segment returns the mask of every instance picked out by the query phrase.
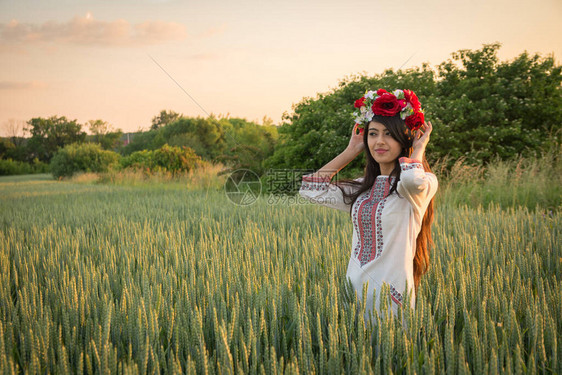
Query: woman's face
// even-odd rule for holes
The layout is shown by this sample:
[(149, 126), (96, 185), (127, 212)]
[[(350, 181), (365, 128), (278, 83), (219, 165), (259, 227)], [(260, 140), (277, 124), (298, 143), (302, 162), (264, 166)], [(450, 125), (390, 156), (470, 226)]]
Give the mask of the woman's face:
[(388, 130), (383, 124), (376, 122), (370, 122), (368, 130), (368, 144), (369, 150), (375, 161), (379, 163), (381, 170), (381, 174), (385, 175), (389, 175), (392, 171), (394, 169), (395, 161), (401, 153), (402, 148), (399, 142), (393, 138)]

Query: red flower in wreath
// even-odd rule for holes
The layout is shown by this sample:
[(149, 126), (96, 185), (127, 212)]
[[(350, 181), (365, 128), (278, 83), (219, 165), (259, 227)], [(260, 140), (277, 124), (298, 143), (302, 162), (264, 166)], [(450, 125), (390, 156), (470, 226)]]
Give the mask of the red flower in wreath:
[(415, 93), (410, 90), (404, 90), (404, 94), (406, 101), (410, 103), (411, 104), (414, 111), (419, 111), (421, 108), (421, 106), (417, 97)]
[(383, 94), (388, 93), (385, 89), (378, 89), (377, 91), (377, 95), (382, 96)]
[(376, 115), (389, 116), (393, 116), (397, 114), (401, 109), (400, 103), (396, 97), (393, 94), (385, 93), (377, 98), (373, 104), (372, 109), (373, 113)]
[(365, 106), (365, 97), (363, 97), (355, 101), (354, 106), (355, 108), (359, 108), (363, 106), (364, 104)]
[(406, 116), (405, 122), (408, 128), (412, 131), (414, 131), (418, 129), (423, 125), (424, 121), (424, 114), (421, 112), (415, 112), (414, 114), (407, 117)]

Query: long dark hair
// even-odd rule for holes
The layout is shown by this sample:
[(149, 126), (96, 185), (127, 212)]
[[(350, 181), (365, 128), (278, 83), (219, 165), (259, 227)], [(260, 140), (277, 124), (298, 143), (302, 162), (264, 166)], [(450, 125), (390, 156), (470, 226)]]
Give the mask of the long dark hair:
[[(374, 159), (368, 147), (368, 138), (369, 128), (367, 124), (363, 133), (363, 140), (365, 148), (365, 154), (367, 162), (364, 172), (363, 180), (359, 181), (348, 179), (343, 179), (333, 183), (339, 186), (342, 191), (345, 203), (352, 205), (361, 194), (371, 189), (375, 182), (377, 176), (381, 175), (380, 165)], [(401, 119), (399, 115), (393, 116), (381, 116), (375, 115), (371, 121), (380, 123), (384, 125), (394, 139), (399, 142), (402, 147), (401, 152), (395, 162), (394, 168), (390, 174), (391, 177), (395, 177), (394, 182), (390, 188), (389, 195), (396, 192), (397, 186), (400, 179), (401, 169), (398, 159), (401, 157), (410, 157), (412, 153), (413, 134), (406, 126), (404, 120)], [(429, 256), (433, 243), (431, 233), (431, 225), (434, 217), (433, 202), (432, 198), (425, 213), (423, 218), (420, 232), (417, 237), (416, 242), (416, 250), (413, 263), (414, 277), (414, 285), (416, 293), (422, 276), (428, 271), (430, 260)], [(424, 154), (422, 162), (425, 172), (431, 172), (431, 171)], [(356, 187), (350, 193), (343, 187), (350, 185)]]

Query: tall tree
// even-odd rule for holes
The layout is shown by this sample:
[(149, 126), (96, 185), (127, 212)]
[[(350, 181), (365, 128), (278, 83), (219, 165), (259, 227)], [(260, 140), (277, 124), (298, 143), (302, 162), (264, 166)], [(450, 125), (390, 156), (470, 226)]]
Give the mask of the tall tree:
[(93, 136), (93, 141), (100, 144), (104, 150), (109, 150), (114, 148), (119, 145), (119, 141), (123, 133), (121, 129), (114, 130), (111, 124), (107, 122), (100, 119), (95, 120), (89, 120), (87, 123), (89, 129)]
[(75, 120), (70, 121), (64, 116), (60, 117), (52, 116), (46, 119), (38, 117), (28, 121), (29, 126), (25, 129), (31, 133), (27, 148), (31, 151), (28, 155), (29, 161), (36, 157), (42, 161), (48, 162), (59, 148), (72, 143), (85, 141), (86, 133), (81, 130), (82, 126)]
[(4, 159), (9, 157), (16, 147), (15, 146), (8, 138), (4, 138), (0, 137), (0, 159)]
[(155, 130), (161, 127), (169, 124), (175, 121), (184, 115), (180, 114), (179, 114), (171, 110), (170, 111), (162, 110), (159, 115), (155, 116), (152, 120), (152, 124), (151, 129)]
[(11, 118), (5, 122), (5, 127), (7, 131), (7, 135), (15, 146), (16, 147), (21, 147), (24, 143), (24, 138), (26, 134), (25, 128), (26, 128), (26, 120), (19, 120)]
[(432, 100), (432, 113), (435, 120), (435, 134), (433, 145), (440, 154), (448, 153), (452, 158), (466, 157), (467, 161), (473, 163), (487, 162), (496, 156), (505, 159), (535, 151), (541, 148), (562, 125), (562, 66), (556, 66), (553, 56), (542, 58), (538, 55), (530, 56), (526, 51), (511, 61), (499, 62), (497, 55), (500, 43), (485, 44), (481, 50), (460, 50), (452, 54), (452, 58), (438, 66), (439, 78), (437, 83), (438, 93), (438, 100)]
[(3, 125), (7, 135), (6, 139), (10, 142), (4, 145), (9, 145), (5, 150), (2, 158), (10, 158), (19, 161), (24, 161), (28, 160), (27, 153), (28, 155), (26, 133), (25, 129), (27, 121), (10, 118)]

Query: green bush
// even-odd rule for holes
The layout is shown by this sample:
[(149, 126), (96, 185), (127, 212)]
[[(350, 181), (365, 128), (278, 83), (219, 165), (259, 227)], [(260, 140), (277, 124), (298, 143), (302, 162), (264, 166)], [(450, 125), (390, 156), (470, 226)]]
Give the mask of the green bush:
[(191, 148), (183, 146), (184, 147), (170, 146), (165, 143), (162, 147), (156, 150), (145, 150), (134, 152), (130, 155), (121, 159), (120, 166), (123, 168), (128, 168), (148, 170), (149, 172), (156, 171), (168, 171), (175, 175), (180, 172), (186, 172), (198, 167), (201, 164), (202, 160)]
[[(392, 90), (398, 88), (409, 88), (416, 92), (422, 103), (427, 120), (431, 121), (434, 128), (432, 132), (426, 155), (430, 164), (448, 155), (450, 163), (449, 168), (462, 156), (468, 164), (485, 165), (499, 158), (506, 160), (522, 157), (528, 157), (561, 143), (562, 107), (562, 65), (557, 64), (554, 57), (531, 56), (525, 52), (511, 61), (500, 62), (497, 54), (500, 44), (489, 44), (477, 51), (461, 50), (452, 54), (452, 58), (432, 69), (428, 64), (405, 70), (386, 70), (382, 74), (354, 76), (342, 80), (337, 87), (314, 98), (307, 97), (293, 107), (293, 113), (284, 115), (284, 124), (278, 129), (280, 141), (273, 155), (264, 161), (264, 167), (273, 169), (290, 168), (308, 168), (317, 170), (327, 163), (347, 146), (354, 123), (352, 116), (354, 101), (362, 96), (367, 89), (384, 88)], [(364, 156), (352, 161), (342, 173), (352, 175), (362, 173), (364, 166)]]
[(50, 170), (55, 178), (68, 177), (79, 171), (88, 172), (106, 172), (110, 166), (115, 164), (119, 161), (120, 155), (112, 151), (103, 150), (99, 144), (91, 143), (75, 143), (66, 146), (58, 151), (53, 157), (50, 164)]
[(47, 173), (49, 168), (48, 164), (42, 162), (35, 158), (32, 163), (25, 162), (13, 160), (10, 157), (8, 160), (0, 159), (0, 175), (21, 175), (26, 174)]

